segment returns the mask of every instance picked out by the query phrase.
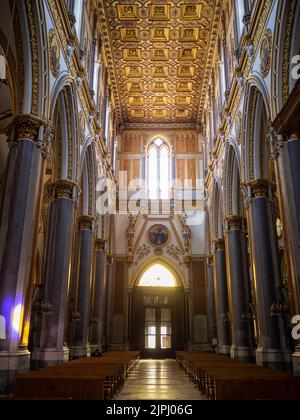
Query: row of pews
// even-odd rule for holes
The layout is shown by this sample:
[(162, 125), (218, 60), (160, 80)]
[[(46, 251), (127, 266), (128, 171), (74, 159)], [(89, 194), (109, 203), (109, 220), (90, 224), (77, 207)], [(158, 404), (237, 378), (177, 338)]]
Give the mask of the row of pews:
[(82, 358), (62, 365), (46, 368), (26, 374), (20, 374), (16, 376), (13, 391), (13, 399), (41, 399), (84, 400), (112, 400), (122, 388), (127, 379), (128, 375), (140, 358), (140, 352), (109, 352), (100, 357), (92, 358)]
[(177, 360), (180, 365), (187, 373), (204, 398), (208, 400), (300, 400), (300, 379), (286, 374), (261, 367), (254, 364), (240, 362), (210, 353), (178, 352), (176, 355)]

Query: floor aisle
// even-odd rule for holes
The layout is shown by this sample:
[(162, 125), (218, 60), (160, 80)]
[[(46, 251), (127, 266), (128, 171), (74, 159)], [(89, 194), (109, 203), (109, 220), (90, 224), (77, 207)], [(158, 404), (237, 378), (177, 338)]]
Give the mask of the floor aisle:
[(201, 395), (194, 387), (184, 372), (174, 360), (142, 360), (131, 373), (125, 386), (116, 399), (117, 400), (202, 400)]

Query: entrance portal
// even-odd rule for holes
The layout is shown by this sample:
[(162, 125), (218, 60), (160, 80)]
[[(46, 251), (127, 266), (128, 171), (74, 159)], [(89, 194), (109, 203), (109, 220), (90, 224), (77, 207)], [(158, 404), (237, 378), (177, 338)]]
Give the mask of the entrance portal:
[(184, 350), (184, 343), (187, 342), (186, 315), (186, 310), (184, 288), (179, 286), (174, 276), (168, 269), (163, 266), (156, 264), (149, 269), (142, 277), (138, 286), (134, 288), (133, 292), (132, 307), (131, 332), (131, 349), (141, 351), (143, 357), (148, 358), (171, 358), (175, 356), (175, 351)]

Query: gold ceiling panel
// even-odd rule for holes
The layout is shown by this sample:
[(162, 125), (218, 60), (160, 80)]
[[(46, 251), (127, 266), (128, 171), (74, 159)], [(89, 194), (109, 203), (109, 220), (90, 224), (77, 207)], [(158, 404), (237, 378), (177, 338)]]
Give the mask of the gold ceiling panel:
[(181, 5), (181, 19), (191, 21), (198, 20), (201, 18), (202, 6), (202, 5), (189, 4), (187, 5)]
[(145, 102), (144, 98), (140, 96), (137, 96), (133, 97), (129, 97), (128, 101), (130, 106), (138, 107), (140, 106), (144, 106)]
[(199, 117), (199, 113), (206, 93), (207, 86), (205, 82), (211, 70), (211, 64), (208, 59), (216, 40), (217, 27), (220, 20), (220, 0), (99, 0), (100, 22), (112, 77), (112, 84), (120, 122), (128, 123), (175, 122), (196, 123)]
[(170, 5), (160, 5), (154, 4), (149, 6), (149, 17), (151, 21), (169, 21), (170, 19)]

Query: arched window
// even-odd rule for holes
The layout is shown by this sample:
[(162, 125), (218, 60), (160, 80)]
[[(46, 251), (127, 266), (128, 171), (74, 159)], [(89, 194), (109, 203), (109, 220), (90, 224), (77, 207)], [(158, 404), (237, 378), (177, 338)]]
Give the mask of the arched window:
[(155, 264), (146, 271), (140, 280), (139, 287), (177, 287), (177, 282), (174, 276), (171, 271), (164, 266), (160, 264)]
[(160, 138), (156, 138), (150, 145), (148, 149), (148, 191), (150, 199), (168, 199), (170, 195), (170, 150), (168, 144)]

